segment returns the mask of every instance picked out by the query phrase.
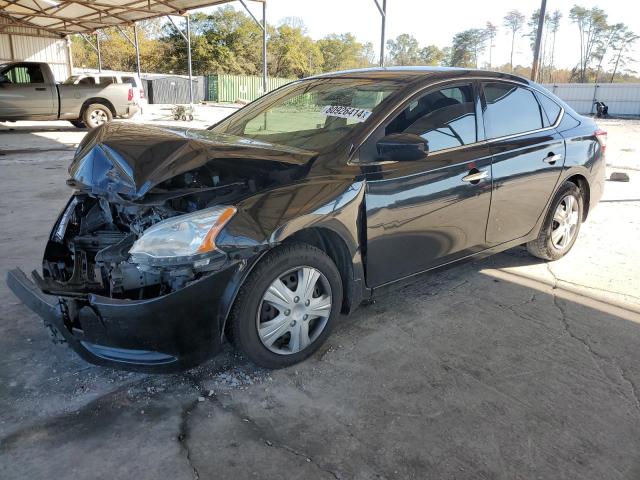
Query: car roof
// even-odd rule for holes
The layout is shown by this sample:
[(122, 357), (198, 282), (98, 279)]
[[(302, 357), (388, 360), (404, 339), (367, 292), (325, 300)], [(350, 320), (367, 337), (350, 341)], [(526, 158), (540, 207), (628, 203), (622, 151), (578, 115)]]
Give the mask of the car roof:
[(421, 66), (395, 66), (391, 67), (379, 67), (347, 70), (320, 74), (308, 78), (363, 78), (385, 80), (397, 80), (412, 81), (432, 79), (433, 80), (442, 80), (474, 77), (504, 79), (512, 80), (529, 85), (532, 82), (522, 77), (507, 73), (486, 70), (449, 67)]

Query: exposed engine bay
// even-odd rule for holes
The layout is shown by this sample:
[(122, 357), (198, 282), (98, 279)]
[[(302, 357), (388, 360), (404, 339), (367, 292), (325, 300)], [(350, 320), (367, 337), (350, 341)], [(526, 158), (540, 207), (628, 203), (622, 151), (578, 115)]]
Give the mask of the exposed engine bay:
[(94, 194), (76, 186), (78, 190), (56, 223), (45, 251), (43, 266), (44, 277), (40, 282), (41, 289), (50, 294), (82, 295), (91, 293), (113, 298), (139, 300), (168, 294), (185, 286), (219, 267), (224, 260), (224, 254), (218, 254), (217, 261), (158, 267), (133, 263), (129, 254), (130, 248), (146, 229), (166, 219), (239, 199), (255, 192), (257, 188), (266, 186), (285, 172), (275, 170), (271, 176), (261, 175), (261, 186), (243, 172), (238, 176), (238, 168), (226, 170), (218, 162), (216, 168), (208, 164), (191, 171), (180, 174), (155, 186), (144, 197), (134, 200), (121, 197)]

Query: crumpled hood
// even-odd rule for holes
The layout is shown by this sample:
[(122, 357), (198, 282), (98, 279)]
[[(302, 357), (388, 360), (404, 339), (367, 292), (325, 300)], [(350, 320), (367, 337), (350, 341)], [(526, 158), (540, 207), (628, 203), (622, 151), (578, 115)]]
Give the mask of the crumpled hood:
[(250, 160), (255, 165), (256, 161), (266, 172), (273, 168), (292, 167), (306, 165), (316, 154), (308, 151), (205, 130), (170, 128), (160, 128), (130, 123), (110, 123), (89, 132), (80, 144), (69, 168), (71, 184), (85, 188), (96, 194), (103, 193), (125, 195), (132, 199), (140, 198), (156, 185), (175, 176), (223, 158), (241, 162)]

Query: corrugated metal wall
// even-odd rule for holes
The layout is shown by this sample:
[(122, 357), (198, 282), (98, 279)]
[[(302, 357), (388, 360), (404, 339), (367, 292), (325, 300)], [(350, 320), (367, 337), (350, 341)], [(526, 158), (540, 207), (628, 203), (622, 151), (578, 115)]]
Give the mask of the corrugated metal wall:
[[(144, 78), (143, 83), (147, 100), (151, 104), (189, 104), (189, 81), (188, 77), (176, 76), (167, 76), (161, 77)], [(194, 103), (199, 103), (205, 99), (206, 85), (206, 77), (202, 76), (193, 76), (193, 99)]]
[[(30, 61), (47, 62), (50, 66), (57, 81), (63, 81), (69, 76), (70, 68), (66, 39), (57, 37), (38, 29), (33, 28), (10, 26), (0, 34), (0, 63), (15, 61)], [(6, 19), (0, 17), (0, 25), (8, 23)]]
[[(218, 75), (208, 75), (208, 91), (207, 100), (219, 102), (235, 102), (238, 100), (252, 101), (263, 95), (263, 81), (262, 77), (256, 76), (230, 75), (220, 74)], [(267, 82), (268, 91), (273, 90), (296, 79), (268, 77)]]
[(594, 101), (601, 101), (608, 105), (610, 115), (619, 115), (640, 116), (640, 84), (626, 83), (574, 84), (545, 84), (544, 86), (556, 95), (566, 102), (580, 114), (590, 114), (595, 112)]

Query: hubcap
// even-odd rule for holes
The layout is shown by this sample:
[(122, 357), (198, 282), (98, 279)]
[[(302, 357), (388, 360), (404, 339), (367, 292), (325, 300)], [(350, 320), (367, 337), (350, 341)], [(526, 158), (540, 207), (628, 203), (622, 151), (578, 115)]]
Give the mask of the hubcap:
[(575, 235), (579, 221), (579, 214), (578, 203), (575, 197), (571, 195), (566, 195), (558, 205), (554, 214), (552, 227), (551, 240), (554, 247), (559, 250), (565, 249), (570, 243)]
[(108, 119), (106, 112), (105, 112), (101, 110), (95, 110), (90, 113), (90, 118), (93, 124), (97, 126), (107, 123)]
[(330, 285), (325, 276), (315, 268), (304, 266), (288, 271), (274, 280), (264, 294), (258, 309), (256, 323), (260, 340), (270, 351), (280, 354), (292, 354), (302, 351), (314, 342), (320, 335), (326, 326), (330, 316), (332, 306)]

